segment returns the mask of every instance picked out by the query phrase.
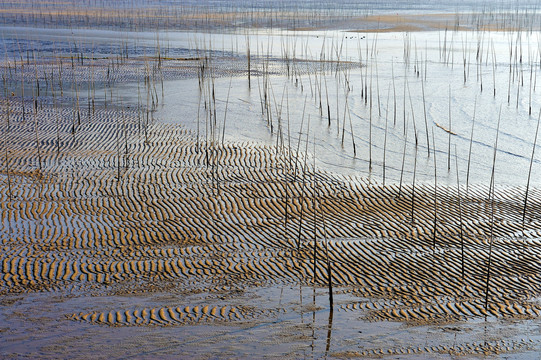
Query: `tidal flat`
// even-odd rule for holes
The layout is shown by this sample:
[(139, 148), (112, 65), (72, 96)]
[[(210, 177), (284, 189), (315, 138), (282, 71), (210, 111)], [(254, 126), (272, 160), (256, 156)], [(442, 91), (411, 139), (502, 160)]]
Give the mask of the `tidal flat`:
[(541, 73), (541, 15), (535, 2), (485, 4), (462, 0), (452, 7), (442, 3), (318, 1), (185, 1), (25, 0), (0, 3), (1, 50), (0, 69), (0, 358), (328, 358), (457, 359), (464, 358), (539, 359), (541, 348), (541, 162), (538, 145), (541, 104), (536, 74)]

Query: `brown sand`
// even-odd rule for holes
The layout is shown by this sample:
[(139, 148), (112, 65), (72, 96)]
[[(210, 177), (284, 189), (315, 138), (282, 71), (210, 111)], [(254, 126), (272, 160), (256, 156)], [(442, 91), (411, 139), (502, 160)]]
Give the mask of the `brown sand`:
[[(512, 319), (539, 318), (541, 306), (534, 298), (539, 295), (540, 221), (531, 215), (540, 211), (539, 190), (531, 189), (529, 213), (524, 229), (522, 225), (523, 188), (497, 188), (495, 192), (494, 224), (490, 224), (491, 204), (487, 199), (488, 187), (472, 186), (461, 197), (464, 255), (462, 259), (457, 189), (443, 186), (438, 189), (436, 233), (434, 245), (434, 188), (426, 184), (415, 187), (415, 213), (411, 218), (412, 186), (383, 186), (360, 179), (347, 178), (309, 168), (301, 172), (305, 154), (289, 154), (289, 150), (249, 143), (197, 144), (194, 134), (179, 126), (153, 122), (145, 129), (136, 110), (101, 105), (89, 113), (83, 105), (80, 123), (74, 128), (74, 109), (45, 103), (37, 107), (40, 168), (32, 103), (25, 104), (26, 117), (23, 121), (21, 98), (12, 97), (1, 102), (2, 114), (11, 116), (9, 131), (5, 131), (9, 166), (5, 166), (4, 154), (0, 185), (2, 232), (0, 240), (0, 297), (37, 292), (69, 292), (71, 296), (129, 296), (158, 293), (183, 295), (202, 292), (217, 296), (256, 287), (283, 285), (326, 287), (325, 238), (328, 242), (334, 292), (358, 297), (358, 301), (337, 304), (336, 311), (360, 313), (369, 321), (398, 321), (413, 324), (444, 324), (489, 316)], [(128, 307), (81, 309), (58, 319), (113, 327), (178, 326), (213, 323), (250, 323), (273, 315), (282, 310), (237, 305), (224, 301), (192, 304), (181, 301), (166, 306), (142, 304)], [(453, 353), (460, 354), (493, 354), (517, 350), (516, 344), (501, 350), (500, 345), (471, 343), (449, 347), (384, 349), (389, 354)], [(488, 307), (484, 301), (491, 226), (493, 226), (492, 266)], [(135, 61), (119, 68), (118, 81), (129, 81), (137, 73)], [(384, 350), (380, 347), (342, 356), (380, 356)], [(164, 68), (173, 77), (193, 70)], [(105, 67), (97, 67), (96, 76), (104, 77)], [(89, 73), (81, 70), (74, 75), (83, 78)], [(62, 149), (56, 150), (59, 136)], [(460, 276), (463, 262), (465, 277)]]
[[(52, 290), (73, 287), (82, 292), (131, 293), (155, 291), (155, 284), (171, 284), (199, 279), (221, 288), (239, 282), (311, 284), (314, 278), (312, 249), (315, 235), (317, 240), (317, 284), (324, 287), (326, 271), (322, 239), (328, 237), (334, 285), (372, 301), (344, 306), (344, 310), (360, 308), (368, 310), (372, 319), (424, 322), (459, 320), (485, 315), (484, 302), (486, 263), (490, 230), (488, 192), (484, 186), (470, 187), (468, 195), (462, 198), (465, 280), (460, 277), (461, 260), (457, 195), (455, 189), (439, 188), (436, 247), (433, 247), (433, 187), (423, 185), (416, 187), (415, 218), (411, 219), (411, 187), (388, 186), (374, 185), (308, 169), (303, 197), (302, 176), (289, 161), (289, 152), (253, 144), (227, 144), (198, 149), (192, 134), (175, 125), (153, 124), (148, 131), (148, 143), (137, 127), (137, 118), (134, 112), (99, 109), (71, 135), (72, 111), (39, 109), (42, 170), (37, 170), (33, 123), (21, 121), (21, 104), (11, 99), (12, 125), (8, 134), (11, 198), (9, 202), (5, 173), (2, 182), (4, 236), (2, 242), (0, 290), (3, 294)], [(528, 300), (540, 292), (536, 279), (541, 248), (537, 237), (538, 221), (526, 222), (524, 241), (520, 239), (523, 188), (504, 188), (496, 191), (492, 280), (488, 313), (498, 317), (538, 317), (541, 308)], [(201, 314), (191, 311), (173, 313), (160, 320), (119, 310), (113, 313), (73, 315), (69, 318), (105, 324), (182, 324), (181, 318), (202, 319)], [(128, 153), (118, 153), (116, 145), (117, 118), (127, 118)], [(57, 155), (55, 117), (61, 116), (60, 136), (64, 145)], [(298, 244), (301, 206), (303, 210), (300, 250)], [(532, 203), (530, 212), (538, 211), (539, 204)], [(231, 318), (230, 310), (219, 319)], [(170, 309), (155, 309), (164, 314)], [(121, 177), (117, 178), (119, 162)]]

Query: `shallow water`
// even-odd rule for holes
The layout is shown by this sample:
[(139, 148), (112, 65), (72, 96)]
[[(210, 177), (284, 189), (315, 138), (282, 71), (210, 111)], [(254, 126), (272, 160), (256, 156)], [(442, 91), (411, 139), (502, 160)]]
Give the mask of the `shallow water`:
[[(368, 177), (374, 181), (383, 182), (383, 165), (385, 149), (385, 182), (412, 182), (417, 149), (416, 182), (433, 183), (434, 176), (433, 146), (432, 131), (436, 146), (437, 174), (440, 184), (456, 185), (455, 146), (458, 159), (459, 180), (463, 184), (490, 184), (497, 123), (501, 117), (495, 168), (495, 184), (525, 186), (532, 152), (538, 115), (541, 108), (537, 78), (541, 69), (537, 60), (541, 33), (485, 33), (440, 31), (405, 33), (361, 34), (338, 31), (312, 32), (290, 32), (262, 30), (259, 34), (250, 35), (250, 44), (276, 63), (283, 73), (286, 66), (284, 58), (286, 49), (289, 57), (306, 61), (289, 61), (290, 70), (301, 72), (288, 80), (282, 75), (271, 75), (273, 126), (261, 112), (261, 77), (253, 76), (250, 90), (246, 76), (228, 76), (227, 71), (215, 80), (219, 127), (226, 117), (225, 136), (230, 141), (251, 141), (275, 145), (277, 141), (279, 112), (283, 136), (295, 149), (305, 112), (301, 140), (305, 141), (307, 125), (310, 117), (310, 143), (315, 139), (316, 147), (310, 144), (307, 151), (316, 153), (318, 168), (346, 175)], [(244, 34), (205, 34), (185, 32), (170, 32), (160, 38), (167, 44), (169, 56), (194, 57), (202, 47), (215, 57), (215, 67), (225, 70), (233, 62), (238, 69), (247, 68), (246, 50), (247, 38)], [(181, 124), (197, 132), (198, 116), (200, 135), (204, 133), (203, 98), (200, 103), (197, 78), (165, 82), (165, 99), (157, 114), (166, 121)], [(89, 33), (82, 31), (74, 32), (74, 39), (80, 44), (104, 44), (115, 38), (137, 39), (138, 53), (150, 53), (155, 37), (150, 33), (133, 33), (121, 35), (115, 31), (100, 31)], [(346, 97), (343, 71), (333, 71), (332, 66), (319, 76), (316, 84), (314, 72), (325, 48), (325, 59), (336, 60), (337, 56), (332, 49), (339, 44), (343, 50), (339, 60), (353, 63), (347, 73), (350, 90)], [(539, 159), (535, 155), (531, 175), (532, 186), (540, 185)], [(66, 35), (60, 30), (47, 30), (42, 37), (57, 33), (60, 38)], [(514, 56), (509, 60), (509, 52), (521, 51), (522, 63)], [(327, 94), (331, 118), (329, 123), (327, 111)], [(230, 92), (227, 117), (224, 109)], [(404, 49), (410, 50), (409, 58), (405, 58)], [(105, 55), (112, 50), (105, 48), (100, 54)], [(355, 142), (356, 155), (354, 157), (352, 136)], [(318, 86), (321, 86), (321, 112)], [(446, 129), (452, 130), (449, 148), (449, 134)], [(361, 98), (361, 92), (367, 92), (366, 98)], [(478, 49), (481, 59), (476, 60)], [(133, 91), (135, 85), (126, 87)]]
[[(493, 358), (518, 359), (539, 359), (541, 337), (536, 320), (510, 321), (492, 319), (427, 325), (403, 324), (396, 322), (373, 322), (365, 319), (366, 313), (341, 307), (362, 300), (347, 294), (335, 295), (335, 311), (329, 312), (327, 292), (306, 287), (277, 286), (273, 287), (247, 288), (241, 302), (247, 306), (282, 309), (277, 314), (249, 322), (222, 324), (188, 324), (177, 327), (111, 327), (59, 320), (74, 311), (101, 309), (105, 310), (147, 305), (153, 307), (162, 304), (178, 304), (178, 298), (164, 294), (142, 295), (135, 297), (103, 296), (91, 298), (67, 297), (53, 293), (3, 297), (0, 309), (2, 344), (0, 348), (0, 356), (61, 357), (86, 358), (90, 355), (95, 358), (133, 358), (178, 357), (182, 358), (247, 357), (315, 357), (356, 357), (386, 355), (395, 358), (454, 358), (460, 355), (462, 349), (486, 348), (486, 354)], [(207, 294), (203, 293), (182, 300), (191, 304), (208, 303)], [(497, 354), (493, 350), (511, 348), (511, 353)]]
[[(261, 114), (260, 94), (256, 80), (252, 77), (252, 90), (248, 88), (247, 77), (224, 77), (215, 79), (218, 119), (223, 123), (229, 83), (231, 87), (225, 130), (226, 139), (233, 141), (250, 141), (276, 144), (279, 124), (277, 119), (280, 112), (283, 137), (295, 148), (305, 113), (301, 140), (305, 142), (309, 116), (310, 128), (308, 151), (316, 153), (317, 167), (340, 174), (367, 177), (383, 183), (383, 160), (385, 148), (386, 181), (396, 183), (400, 181), (404, 159), (403, 182), (412, 182), (417, 149), (416, 181), (430, 183), (434, 182), (433, 131), (436, 148), (438, 183), (456, 185), (455, 147), (460, 183), (489, 184), (498, 122), (501, 117), (495, 168), (495, 182), (500, 185), (525, 186), (541, 103), (536, 79), (540, 66), (528, 62), (524, 53), (524, 63), (514, 70), (509, 88), (509, 60), (505, 53), (516, 35), (487, 33), (481, 37), (469, 32), (439, 32), (367, 35), (362, 41), (357, 34), (350, 35), (339, 32), (320, 33), (302, 33), (298, 41), (308, 54), (318, 53), (323, 41), (339, 43), (344, 39), (344, 61), (359, 62), (358, 45), (361, 52), (363, 68), (354, 67), (347, 73), (351, 90), (347, 96), (347, 107), (343, 76), (329, 70), (319, 81), (329, 89), (322, 94), (323, 112), (319, 111), (319, 97), (314, 75), (303, 75), (287, 81), (284, 76), (272, 76), (274, 125), (272, 130), (265, 115)], [(197, 132), (198, 110), (200, 134), (205, 130), (196, 79), (166, 82), (166, 99), (158, 114), (167, 121), (182, 124)], [(492, 58), (478, 66), (475, 61), (477, 41), (496, 50), (496, 63), (493, 74)], [(409, 66), (404, 66), (403, 52), (405, 41), (414, 44), (423, 44), (411, 57)], [(444, 36), (453, 44), (448, 54), (449, 64), (440, 59), (440, 47)], [(539, 159), (535, 155), (532, 170), (532, 185), (540, 185)], [(259, 39), (263, 46), (291, 40), (288, 35)], [(540, 33), (533, 33), (522, 40), (532, 47), (538, 43)], [(361, 99), (361, 86), (366, 83), (369, 94), (372, 86), (372, 99)], [(331, 112), (331, 125), (328, 120), (326, 93), (328, 93)], [(424, 103), (421, 80), (426, 76)], [(461, 63), (463, 54), (467, 58), (466, 71)], [(306, 63), (298, 62), (293, 65), (302, 70)], [(531, 101), (532, 115), (528, 114), (530, 106), (530, 85), (532, 90)], [(445, 129), (452, 131), (449, 157), (449, 134)], [(355, 157), (353, 152), (352, 132), (356, 148)], [(373, 170), (368, 169), (371, 155)], [(275, 49), (272, 55), (279, 58), (279, 53)], [(405, 141), (407, 150), (403, 158)], [(481, 76), (484, 88), (481, 93)], [(244, 38), (237, 39), (242, 45)], [(241, 58), (235, 62), (247, 61)], [(534, 58), (530, 48), (532, 63)]]
[[(318, 169), (386, 184), (434, 183), (436, 172), (438, 185), (457, 185), (457, 175), (461, 185), (485, 185), (488, 189), (495, 157), (494, 183), (504, 195), (506, 187), (525, 187), (541, 103), (538, 84), (541, 33), (492, 32), (440, 31), (405, 33), (357, 33), (333, 30), (297, 32), (272, 29), (245, 29), (226, 33), (168, 31), (159, 34), (162, 50), (170, 57), (192, 58), (211, 55), (216, 72), (214, 81), (218, 127), (214, 139), (228, 142), (286, 146), (308, 152)], [(270, 285), (239, 281), (235, 289), (218, 294), (200, 282), (184, 292), (185, 283), (179, 281), (177, 289), (121, 296), (107, 294), (107, 286), (99, 283), (97, 292), (74, 289), (23, 294), (8, 294), (0, 296), (0, 356), (58, 357), (153, 358), (160, 356), (192, 358), (235, 357), (342, 357), (391, 356), (395, 358), (451, 358), (476, 355), (505, 358), (539, 358), (541, 339), (538, 319), (474, 318), (420, 325), (413, 322), (376, 321), (371, 312), (355, 306), (367, 302), (378, 304), (378, 298), (365, 299), (354, 294), (355, 288), (335, 288), (335, 308), (331, 313), (326, 289), (295, 285), (287, 276)], [(108, 57), (126, 45), (131, 57), (156, 54), (156, 33), (103, 30), (59, 29), (31, 29), (4, 25), (2, 45), (8, 58), (37, 46), (46, 57), (54, 53), (92, 52), (96, 57)], [(99, 322), (67, 321), (73, 314), (120, 312), (143, 308), (186, 306), (233, 305), (268, 311), (256, 318), (237, 322), (182, 323), (171, 326), (109, 326)], [(177, 124), (198, 134), (201, 142), (211, 139), (196, 72), (189, 72), (184, 79), (164, 81), (164, 97), (154, 115), (163, 122)], [(263, 78), (254, 74), (248, 87), (246, 47), (249, 38), (255, 71), (268, 59), (271, 64), (270, 88), (272, 122), (262, 110), (261, 93)], [(398, 1), (390, 4), (405, 12), (463, 11), (480, 4), (466, 1), (451, 7)], [(138, 105), (137, 83), (116, 84), (116, 91), (125, 104)], [(531, 183), (534, 196), (541, 184), (539, 152), (533, 160)], [(16, 226), (23, 236), (38, 226), (35, 220), (19, 219)], [(248, 6), (248, 2), (226, 3), (204, 1), (203, 6)], [(3, 219), (3, 244), (9, 248), (11, 238)], [(304, 2), (293, 6), (321, 9), (313, 2)], [(484, 254), (486, 249), (480, 247), (467, 250), (474, 255)], [(75, 229), (84, 234), (87, 218)], [(388, 4), (380, 4), (375, 10), (389, 12)], [(494, 151), (499, 117), (500, 123), (496, 157)], [(320, 60), (333, 61), (322, 72)], [(512, 2), (501, 2), (501, 8), (519, 6)], [(508, 53), (522, 53), (522, 62)], [(337, 57), (346, 64), (336, 70)], [(360, 94), (366, 90), (369, 95), (366, 100)], [(526, 234), (535, 239), (535, 229)], [(351, 91), (345, 91), (346, 77)], [(538, 264), (532, 255), (531, 267)], [(368, 239), (353, 239), (360, 244)], [(262, 9), (270, 3), (261, 1)], [(500, 265), (505, 270), (513, 264)]]

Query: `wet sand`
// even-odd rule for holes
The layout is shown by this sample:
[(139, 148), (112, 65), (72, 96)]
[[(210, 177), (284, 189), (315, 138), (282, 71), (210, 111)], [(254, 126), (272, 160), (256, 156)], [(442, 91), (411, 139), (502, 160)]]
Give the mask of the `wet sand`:
[[(462, 189), (460, 199), (456, 188), (440, 186), (435, 193), (430, 185), (381, 185), (313, 169), (311, 155), (277, 147), (246, 143), (198, 142), (194, 134), (177, 125), (154, 122), (143, 128), (136, 110), (99, 106), (93, 111), (81, 110), (81, 122), (75, 125), (71, 108), (43, 103), (23, 121), (21, 101), (14, 97), (4, 100), (2, 109), (10, 109), (10, 125), (5, 144), (9, 160), (9, 190), (5, 170), (2, 176), (2, 243), (0, 291), (4, 300), (36, 293), (56, 294), (60, 298), (128, 297), (126, 306), (102, 306), (89, 303), (58, 316), (55, 321), (111, 327), (173, 327), (177, 326), (255, 324), (293, 311), (288, 306), (263, 304), (241, 294), (261, 288), (288, 286), (313, 288), (325, 294), (329, 257), (335, 296), (347, 296), (334, 307), (335, 312), (354, 312), (363, 322), (396, 321), (418, 327), (476, 321), (485, 317), (515, 321), (539, 318), (541, 311), (539, 300), (539, 219), (528, 219), (522, 228), (523, 188), (495, 187), (494, 203), (488, 200), (489, 187), (477, 185)], [(401, 353), (484, 353), (473, 345), (450, 348), (392, 350)], [(174, 293), (174, 298), (161, 305), (136, 305), (140, 295)], [(492, 238), (492, 265), (488, 307), (485, 303), (487, 263)], [(207, 302), (187, 303), (186, 298), (203, 292)], [(335, 356), (368, 356), (370, 352), (345, 352)], [(40, 119), (37, 126), (40, 148), (36, 148), (34, 116)], [(1, 310), (6, 316), (14, 306), (5, 300)], [(528, 211), (537, 213), (539, 203), (533, 200)], [(506, 353), (506, 347), (498, 347), (494, 354)], [(531, 197), (537, 199), (538, 190), (533, 190)], [(237, 292), (241, 298), (228, 301)], [(2, 334), (10, 337), (10, 326)]]
[[(117, 64), (110, 59), (85, 59), (80, 65), (58, 69), (58, 63), (44, 61), (25, 73), (14, 72), (14, 78), (62, 72), (65, 81), (86, 90), (89, 79), (108, 86), (96, 90), (106, 95), (95, 102), (80, 102), (69, 89), (61, 101), (48, 95), (23, 101), (19, 90), (0, 99), (2, 117), (0, 192), (1, 202), (0, 251), (0, 355), (51, 358), (120, 358), (309, 357), (360, 358), (371, 357), (444, 358), (480, 356), (520, 358), (535, 357), (541, 346), (539, 319), (541, 313), (539, 188), (530, 188), (528, 210), (523, 222), (525, 186), (494, 186), (475, 184), (459, 187), (421, 183), (381, 184), (374, 180), (334, 174), (316, 167), (313, 153), (286, 146), (224, 140), (219, 136), (205, 138), (179, 124), (168, 123), (140, 104), (122, 103), (110, 88), (136, 82), (186, 79), (197, 82), (202, 58), (158, 58), (150, 56), (128, 58)], [(412, 31), (429, 27), (443, 29), (439, 22), (410, 16), (365, 17), (373, 31)], [(230, 56), (214, 63), (213, 75), (217, 77), (246, 76), (245, 64)], [(287, 77), (286, 64), (274, 59), (267, 71), (278, 77)], [(260, 77), (265, 60), (255, 60), (253, 77)], [(331, 69), (349, 69), (349, 63), (330, 63)], [(163, 100), (154, 83), (152, 102)], [(335, 303), (329, 301), (329, 278)], [(313, 69), (322, 69), (321, 62), (314, 62)], [(13, 65), (3, 64), (5, 75)]]

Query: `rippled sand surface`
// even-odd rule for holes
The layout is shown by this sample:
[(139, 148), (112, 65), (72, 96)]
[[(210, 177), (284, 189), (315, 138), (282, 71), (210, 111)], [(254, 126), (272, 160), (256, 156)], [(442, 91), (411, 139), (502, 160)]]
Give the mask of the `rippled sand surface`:
[[(428, 147), (429, 160), (424, 162), (424, 181), (388, 179), (386, 183), (365, 177), (336, 173), (320, 165), (315, 142), (300, 128), (292, 147), (288, 112), (272, 86), (261, 94), (269, 77), (291, 83), (308, 99), (308, 77), (325, 73), (347, 74), (359, 64), (332, 60), (298, 60), (295, 68), (279, 57), (254, 57), (250, 92), (270, 97), (266, 121), (273, 141), (246, 140), (224, 132), (226, 117), (216, 113), (215, 79), (222, 79), (218, 85), (220, 110), (230, 104), (219, 84), (247, 76), (245, 60), (224, 52), (211, 63), (204, 51), (198, 56), (175, 56), (74, 57), (6, 60), (0, 67), (5, 79), (0, 104), (1, 127), (0, 150), (0, 357), (63, 358), (254, 358), (269, 357), (306, 358), (463, 358), (478, 356), (509, 358), (537, 358), (541, 347), (540, 194), (538, 186), (529, 187), (529, 200), (524, 213), (525, 185), (493, 185), (476, 181), (455, 186), (449, 178), (437, 185), (427, 180), (434, 155), (443, 163), (448, 159)], [(198, 109), (173, 114), (182, 121), (170, 121), (165, 94), (169, 79), (200, 88)], [(458, 134), (438, 123), (440, 140)], [(402, 17), (388, 15), (384, 20), (402, 29)], [(404, 161), (406, 149), (403, 154), (391, 153), (396, 164)], [(434, 20), (421, 21), (412, 15), (406, 18), (423, 26)], [(241, 95), (233, 94), (232, 105), (244, 101)], [(382, 18), (370, 17), (363, 21), (379, 23)], [(233, 111), (229, 122), (243, 116)]]
[[(38, 107), (41, 169), (36, 169), (37, 153), (32, 119), (21, 120), (22, 103), (10, 98), (11, 123), (6, 144), (9, 153), (10, 189), (3, 182), (1, 278), (0, 287), (4, 300), (35, 293), (84, 300), (47, 321), (83, 323), (69, 326), (77, 329), (88, 326), (125, 327), (172, 327), (216, 324), (239, 326), (282, 318), (298, 312), (278, 301), (263, 303), (244, 295), (268, 287), (302, 287), (319, 292), (320, 309), (327, 278), (326, 258), (330, 260), (335, 296), (344, 296), (333, 309), (357, 317), (357, 322), (398, 321), (413, 326), (475, 322), (487, 315), (492, 319), (538, 319), (541, 307), (535, 298), (539, 293), (539, 261), (538, 221), (527, 222), (522, 229), (522, 188), (496, 188), (494, 203), (488, 201), (488, 187), (473, 186), (459, 195), (456, 188), (422, 185), (382, 186), (314, 170), (306, 154), (248, 143), (197, 144), (193, 134), (179, 126), (156, 123), (141, 131), (136, 112), (107, 108), (84, 114), (74, 134), (71, 110), (47, 105)], [(485, 304), (486, 270), (491, 236), (493, 269), (487, 308)], [(472, 354), (488, 351), (465, 343), (452, 349), (437, 348), (432, 351)], [(91, 299), (122, 297), (120, 304), (95, 305)], [(171, 294), (167, 302), (152, 304), (153, 295)], [(399, 348), (396, 353), (423, 353), (431, 350)], [(13, 317), (12, 307), (3, 303), (3, 316)], [(205, 294), (205, 298), (190, 302), (194, 294)], [(510, 345), (503, 344), (494, 352), (505, 352)], [(61, 138), (62, 148), (59, 154), (55, 140)], [(492, 205), (495, 219), (491, 227)], [(138, 304), (143, 296), (146, 304)]]

